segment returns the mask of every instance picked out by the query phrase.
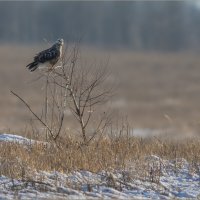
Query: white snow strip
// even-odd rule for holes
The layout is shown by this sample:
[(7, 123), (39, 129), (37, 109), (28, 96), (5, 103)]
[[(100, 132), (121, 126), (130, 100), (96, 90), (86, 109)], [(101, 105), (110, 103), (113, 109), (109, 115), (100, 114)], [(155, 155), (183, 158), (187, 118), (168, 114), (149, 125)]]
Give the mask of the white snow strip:
[(1, 134), (0, 135), (0, 143), (1, 141), (4, 142), (8, 142), (21, 144), (28, 145), (38, 143), (43, 143), (45, 144), (46, 142), (39, 141), (31, 139), (26, 138), (18, 135), (10, 134), (3, 133)]

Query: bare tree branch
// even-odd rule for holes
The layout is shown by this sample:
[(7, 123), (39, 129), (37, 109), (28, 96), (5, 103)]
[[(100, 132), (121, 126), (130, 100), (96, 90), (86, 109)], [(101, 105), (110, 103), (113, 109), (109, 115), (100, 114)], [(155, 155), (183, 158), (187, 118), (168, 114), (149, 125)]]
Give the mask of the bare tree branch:
[(29, 103), (24, 102), (26, 101), (22, 99), (19, 95), (12, 91), (10, 91), (12, 94), (22, 101), (29, 110), (38, 120), (39, 121), (40, 121), (43, 126), (47, 128), (52, 138), (55, 139), (51, 129), (49, 127), (44, 121), (39, 118), (37, 114), (35, 114), (31, 108), (28, 104)]
[[(62, 130), (63, 124), (65, 117), (65, 110), (68, 108), (71, 112), (72, 116), (76, 119), (79, 125), (80, 131), (82, 135), (83, 141), (86, 144), (93, 140), (97, 134), (102, 134), (109, 122), (108, 118), (106, 118), (104, 114), (102, 119), (95, 119), (95, 124), (93, 120), (97, 113), (99, 117), (100, 113), (97, 106), (99, 106), (105, 102), (109, 98), (111, 93), (111, 89), (105, 84), (108, 77), (107, 65), (107, 61), (98, 65), (96, 61), (90, 64), (83, 62), (81, 57), (79, 45), (80, 41), (71, 48), (70, 49), (68, 45), (64, 50), (63, 55), (61, 59), (61, 67), (57, 68), (55, 67), (52, 71), (47, 73), (43, 72), (43, 76), (46, 77), (45, 98), (45, 110), (44, 115), (45, 119), (41, 118), (32, 110), (30, 105), (26, 102), (18, 95), (11, 91), (11, 93), (20, 99), (26, 106), (29, 110), (40, 122), (46, 129), (49, 133), (52, 138), (56, 141)], [(89, 136), (89, 126), (95, 127), (96, 123), (96, 127), (92, 136)], [(49, 128), (48, 124), (52, 124)]]

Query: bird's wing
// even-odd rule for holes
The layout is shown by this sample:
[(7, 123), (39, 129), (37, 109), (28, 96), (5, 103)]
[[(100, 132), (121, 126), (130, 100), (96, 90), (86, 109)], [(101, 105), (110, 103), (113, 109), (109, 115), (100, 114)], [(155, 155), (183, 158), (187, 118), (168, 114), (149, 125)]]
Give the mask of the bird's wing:
[(42, 51), (39, 53), (34, 57), (34, 61), (41, 62), (39, 63), (44, 63), (44, 62), (52, 60), (59, 57), (60, 55), (60, 53), (58, 49), (56, 49), (53, 45), (52, 47), (43, 51)]

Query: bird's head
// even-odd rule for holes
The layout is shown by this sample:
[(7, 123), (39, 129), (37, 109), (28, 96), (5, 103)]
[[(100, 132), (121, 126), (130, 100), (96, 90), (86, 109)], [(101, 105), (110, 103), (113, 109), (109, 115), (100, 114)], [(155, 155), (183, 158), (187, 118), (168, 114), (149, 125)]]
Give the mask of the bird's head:
[(64, 40), (63, 39), (59, 39), (55, 42), (57, 43), (62, 46), (63, 46), (64, 42)]

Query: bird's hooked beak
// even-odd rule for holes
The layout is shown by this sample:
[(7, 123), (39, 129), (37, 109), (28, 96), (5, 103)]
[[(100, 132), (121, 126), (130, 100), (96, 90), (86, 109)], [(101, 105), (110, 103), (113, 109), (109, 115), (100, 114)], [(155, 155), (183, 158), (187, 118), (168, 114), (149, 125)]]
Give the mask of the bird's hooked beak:
[(58, 39), (57, 42), (58, 44), (63, 45), (64, 44), (64, 40), (62, 39)]

